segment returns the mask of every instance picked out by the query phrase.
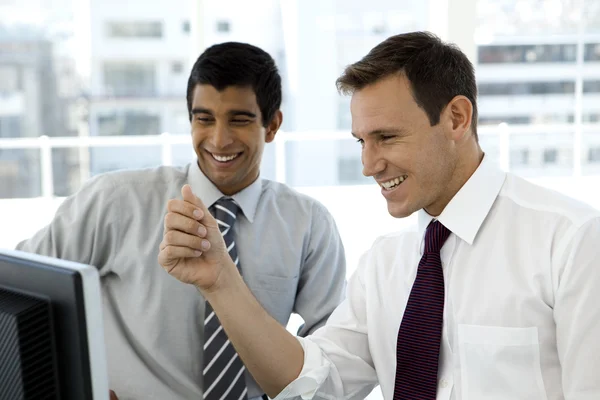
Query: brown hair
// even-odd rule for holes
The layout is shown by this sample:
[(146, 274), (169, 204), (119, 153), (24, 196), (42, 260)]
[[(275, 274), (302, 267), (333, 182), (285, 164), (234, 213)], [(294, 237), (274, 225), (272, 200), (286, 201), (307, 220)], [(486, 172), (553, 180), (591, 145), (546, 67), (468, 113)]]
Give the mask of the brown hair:
[(432, 127), (439, 123), (441, 113), (449, 102), (457, 95), (462, 95), (469, 99), (473, 107), (473, 113), (471, 127), (474, 136), (477, 141), (477, 87), (473, 65), (462, 51), (454, 45), (442, 42), (437, 36), (427, 32), (412, 32), (392, 36), (375, 47), (359, 61), (347, 67), (335, 83), (342, 94), (350, 94), (395, 73), (404, 73), (410, 82), (413, 96), (417, 104), (425, 111)]

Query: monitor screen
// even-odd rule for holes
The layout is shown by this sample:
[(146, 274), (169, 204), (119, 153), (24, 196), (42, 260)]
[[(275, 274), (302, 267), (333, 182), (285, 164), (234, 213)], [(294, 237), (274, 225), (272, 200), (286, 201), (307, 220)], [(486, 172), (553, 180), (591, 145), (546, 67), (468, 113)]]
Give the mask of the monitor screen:
[(108, 400), (109, 394), (102, 314), (102, 304), (98, 271), (94, 267), (18, 251), (0, 249), (0, 399), (22, 400), (37, 399), (84, 400)]

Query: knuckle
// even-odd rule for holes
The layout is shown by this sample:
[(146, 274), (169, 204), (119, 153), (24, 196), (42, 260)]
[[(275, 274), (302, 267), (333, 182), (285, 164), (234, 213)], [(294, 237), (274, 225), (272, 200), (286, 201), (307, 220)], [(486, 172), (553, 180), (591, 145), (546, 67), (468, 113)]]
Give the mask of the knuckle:
[(167, 209), (170, 211), (175, 211), (177, 207), (177, 199), (170, 199), (167, 204)]
[(194, 240), (193, 247), (197, 249), (201, 249), (201, 246), (203, 239), (199, 237), (195, 237)]
[[(164, 239), (167, 244), (174, 244), (176, 240), (176, 232), (172, 231), (168, 231), (165, 235)], [(167, 249), (170, 249), (168, 246)]]
[(165, 217), (165, 225), (170, 228), (173, 227), (174, 220), (175, 216), (175, 214), (171, 213), (167, 213)]
[(197, 231), (199, 227), (199, 223), (189, 218), (187, 223), (189, 231), (194, 232), (196, 232)]
[(187, 203), (186, 202), (185, 208), (186, 212), (190, 217), (193, 216), (193, 213), (195, 209), (194, 205)]
[(173, 247), (169, 246), (167, 246), (164, 251), (165, 251), (165, 256), (166, 254), (167, 258), (173, 258), (175, 254), (174, 253), (175, 249)]

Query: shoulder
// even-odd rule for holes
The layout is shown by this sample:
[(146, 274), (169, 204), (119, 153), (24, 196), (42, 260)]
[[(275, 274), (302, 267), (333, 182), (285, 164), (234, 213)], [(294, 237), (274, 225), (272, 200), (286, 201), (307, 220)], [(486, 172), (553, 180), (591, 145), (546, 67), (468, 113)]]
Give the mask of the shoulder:
[(399, 231), (392, 232), (378, 236), (373, 242), (367, 253), (376, 254), (388, 253), (403, 248), (411, 248), (410, 246), (420, 241), (420, 240), (416, 223), (411, 225)]
[(535, 184), (527, 180), (509, 173), (504, 185), (499, 195), (500, 202), (507, 202), (510, 207), (521, 212), (523, 214), (529, 214), (537, 220), (542, 222), (557, 221), (576, 229), (581, 227), (590, 221), (600, 217), (600, 211), (585, 203), (551, 189)]
[(296, 215), (313, 218), (317, 220), (322, 219), (333, 219), (327, 207), (321, 202), (315, 198), (300, 192), (293, 188), (281, 183), (265, 179), (263, 179), (263, 186), (262, 195), (265, 200), (272, 202), (282, 211), (292, 213)]
[(187, 178), (187, 166), (183, 167), (160, 166), (153, 168), (125, 170), (104, 173), (96, 176), (87, 181), (76, 195), (81, 195), (93, 193), (100, 193), (110, 194), (114, 197), (118, 197), (132, 194), (139, 191), (146, 192), (164, 191), (167, 188), (179, 183), (183, 184)]
[(111, 185), (116, 188), (129, 187), (139, 185), (155, 185), (168, 184), (174, 181), (183, 180), (187, 179), (188, 166), (183, 167), (161, 166), (151, 168), (117, 171), (107, 173), (97, 176), (99, 184)]

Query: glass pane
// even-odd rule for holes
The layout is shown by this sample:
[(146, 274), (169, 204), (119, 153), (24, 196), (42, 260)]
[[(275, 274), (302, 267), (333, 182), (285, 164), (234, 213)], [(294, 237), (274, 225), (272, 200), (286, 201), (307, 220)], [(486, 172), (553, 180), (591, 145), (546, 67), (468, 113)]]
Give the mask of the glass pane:
[(510, 134), (510, 171), (519, 175), (527, 177), (539, 177), (568, 176), (573, 174), (573, 133), (543, 133), (537, 134), (516, 132)]
[(120, 136), (129, 135), (133, 136), (152, 135), (160, 135), (160, 116), (153, 113), (130, 110), (120, 111), (98, 115), (98, 135), (103, 136)]
[(162, 164), (162, 154), (160, 146), (124, 146), (120, 147), (97, 147), (90, 149), (90, 176), (94, 176), (106, 172), (124, 169), (145, 168), (158, 166)]
[(527, 115), (487, 115), (480, 118), (478, 122), (480, 126), (496, 126), (502, 123), (513, 125), (547, 124), (572, 124), (574, 121), (574, 114), (567, 112), (559, 112), (549, 113), (544, 110), (540, 110), (537, 112), (533, 110)]
[(124, 97), (149, 96), (155, 95), (156, 89), (156, 67), (154, 64), (129, 62), (125, 63), (106, 62), (104, 65), (103, 76), (105, 87), (105, 95), (109, 96)]
[(120, 22), (115, 22), (111, 21), (107, 23), (107, 33), (109, 37), (118, 38), (158, 38), (162, 37), (163, 27), (161, 21), (152, 21), (142, 22), (138, 21)]
[(600, 129), (595, 132), (585, 132), (582, 136), (582, 152), (581, 156), (582, 160), (582, 175), (600, 175)]
[[(276, 145), (274, 141), (272, 143), (265, 145), (261, 165), (261, 177), (266, 179), (275, 180), (277, 176), (276, 169)], [(274, 140), (277, 141), (277, 138)]]
[(500, 137), (498, 133), (493, 133), (483, 132), (479, 131), (478, 133), (480, 146), (485, 153), (485, 157), (492, 160), (496, 165), (500, 165)]
[(600, 33), (600, 3), (596, 0), (583, 0), (584, 4), (584, 13), (583, 11), (584, 18), (584, 22), (583, 27), (586, 33)]
[[(600, 65), (600, 39), (597, 37), (600, 32), (600, 2), (593, 0), (584, 0), (584, 7), (585, 23), (583, 27), (586, 34), (583, 38), (584, 42), (584, 60), (586, 67), (593, 71), (597, 71), (597, 66)], [(600, 124), (600, 77), (596, 73), (592, 73), (584, 78), (583, 89), (582, 116), (582, 120), (584, 124)], [(597, 165), (596, 156), (596, 141), (597, 133), (584, 133), (582, 139), (582, 174), (599, 174), (600, 170)]]
[(41, 196), (41, 182), (40, 153), (38, 149), (0, 149), (0, 183), (0, 198), (24, 198), (37, 197)]
[(324, 186), (370, 184), (374, 183), (372, 179), (362, 175), (361, 153), (360, 146), (352, 140), (338, 140), (308, 141), (288, 142), (285, 147), (286, 179), (288, 184), (299, 187), (306, 186)]
[(182, 144), (172, 145), (171, 147), (172, 161), (172, 165), (177, 166), (183, 166), (188, 164), (196, 160), (196, 156), (193, 148), (191, 144)]
[(21, 116), (0, 116), (0, 138), (16, 138), (25, 136), (23, 130), (23, 122)]
[(479, 85), (480, 91), (478, 102), (481, 125), (495, 125), (503, 122), (513, 125), (552, 124), (569, 124), (574, 122), (575, 104), (575, 81), (552, 81), (536, 82), (533, 75), (540, 72), (532, 72), (531, 82), (525, 83), (517, 83), (506, 81), (499, 83), (486, 83), (481, 80)]
[[(584, 124), (600, 124), (600, 76), (596, 79), (585, 79), (583, 82), (582, 114), (582, 120)], [(591, 62), (600, 64), (600, 53), (598, 53), (598, 57), (586, 62), (587, 63)], [(598, 49), (600, 52), (600, 44), (598, 44)]]
[(595, 42), (591, 43), (586, 43), (584, 46), (584, 61), (587, 62), (600, 62), (600, 43), (598, 42)]
[(478, 51), (478, 62), (481, 64), (515, 63), (572, 63), (576, 61), (576, 44), (552, 44), (550, 45), (506, 45), (484, 46), (479, 46)]
[[(482, 37), (521, 36), (561, 34), (574, 34), (578, 32), (581, 21), (582, 9), (581, 11), (582, 2), (567, 0), (478, 0), (477, 11), (477, 36)], [(592, 3), (597, 0), (585, 0)]]
[(60, 197), (68, 196), (74, 193), (80, 188), (82, 181), (82, 170), (82, 158), (88, 162), (83, 164), (86, 169), (89, 164), (89, 151), (87, 148), (54, 148), (52, 151), (52, 160), (54, 195)]
[(495, 83), (480, 83), (478, 90), (480, 96), (499, 96), (522, 95), (539, 95), (562, 94), (575, 94), (575, 80), (570, 81), (558, 81), (536, 82), (519, 82), (515, 83), (511, 82)]

